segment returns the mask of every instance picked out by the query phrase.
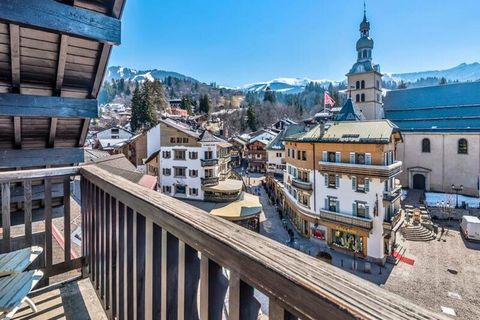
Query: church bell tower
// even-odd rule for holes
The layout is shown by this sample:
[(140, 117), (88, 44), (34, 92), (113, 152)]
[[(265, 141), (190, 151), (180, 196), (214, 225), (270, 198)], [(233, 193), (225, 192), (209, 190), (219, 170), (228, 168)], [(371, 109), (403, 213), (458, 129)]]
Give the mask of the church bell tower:
[(348, 94), (355, 103), (357, 107), (363, 114), (365, 118), (369, 120), (384, 118), (383, 110), (382, 93), (382, 75), (380, 71), (380, 65), (372, 63), (372, 54), (374, 46), (374, 42), (370, 35), (370, 23), (367, 18), (365, 3), (364, 4), (364, 16), (359, 28), (360, 34), (360, 39), (356, 42), (357, 60), (347, 75), (348, 89)]

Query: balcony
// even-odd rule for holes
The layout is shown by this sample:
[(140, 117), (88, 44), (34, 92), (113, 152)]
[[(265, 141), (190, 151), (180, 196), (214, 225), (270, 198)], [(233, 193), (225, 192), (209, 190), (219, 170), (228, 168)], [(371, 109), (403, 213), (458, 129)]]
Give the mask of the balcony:
[(209, 167), (218, 165), (218, 161), (220, 160), (216, 159), (201, 159), (201, 166), (204, 167)]
[(393, 202), (400, 198), (401, 194), (401, 186), (399, 186), (394, 189), (390, 191), (384, 191), (383, 196), (383, 201), (392, 202)]
[[(260, 303), (256, 298), (260, 293), (268, 304), (267, 311), (270, 319), (380, 319), (442, 319), (442, 316), (417, 306), (407, 300), (315, 258), (200, 210), (166, 195), (147, 189), (93, 165), (77, 168), (59, 168), (0, 173), (0, 184), (2, 191), (2, 214), (3, 236), (0, 247), (3, 251), (39, 243), (45, 248), (38, 267), (44, 271), (46, 281), (41, 285), (54, 284), (58, 276), (79, 269), (80, 277), (64, 281), (64, 285), (45, 288), (32, 298), (42, 305), (37, 314), (27, 314), (28, 319), (62, 318), (69, 315), (66, 308), (72, 308), (72, 302), (84, 305), (73, 313), (76, 318), (115, 319), (220, 319), (227, 314), (229, 319), (257, 319)], [(79, 217), (77, 222), (83, 236), (78, 238), (79, 256), (73, 259), (70, 253), (75, 237), (65, 236), (64, 254), (55, 254), (57, 248), (52, 244), (53, 214), (52, 199), (52, 181), (61, 180), (64, 187), (62, 211), (55, 222), (62, 221), (65, 234), (71, 235), (74, 211)], [(33, 214), (34, 219), (44, 227), (39, 233), (32, 233), (32, 180), (45, 186), (44, 201), (45, 207), (42, 215)], [(25, 211), (10, 213), (10, 188), (23, 191)], [(70, 206), (71, 177), (77, 176), (76, 198), (81, 199)], [(18, 222), (24, 231), (21, 235), (9, 231)], [(91, 311), (95, 303), (100, 309)], [(17, 315), (23, 315), (26, 310), (21, 309)]]
[(320, 218), (333, 222), (339, 223), (348, 226), (353, 226), (369, 230), (373, 229), (373, 223), (372, 219), (359, 217), (343, 214), (322, 209), (320, 212)]
[(201, 178), (201, 182), (202, 186), (206, 187), (210, 186), (214, 186), (219, 184), (219, 177), (204, 177), (206, 178)]
[(403, 210), (397, 210), (396, 212), (390, 215), (385, 217), (385, 222), (384, 220), (383, 225), (384, 231), (389, 232), (393, 230), (398, 229), (397, 225), (399, 225), (399, 223), (403, 221), (404, 216), (403, 214)]
[(312, 182), (308, 182), (300, 180), (301, 179), (294, 179), (296, 178), (292, 179), (292, 186), (293, 186), (300, 189), (308, 191), (313, 191)]
[(319, 161), (319, 170), (323, 172), (342, 173), (347, 174), (358, 175), (375, 176), (388, 178), (393, 177), (397, 175), (402, 172), (402, 161), (397, 161), (392, 164), (387, 166), (379, 165), (353, 164), (349, 163), (329, 162)]

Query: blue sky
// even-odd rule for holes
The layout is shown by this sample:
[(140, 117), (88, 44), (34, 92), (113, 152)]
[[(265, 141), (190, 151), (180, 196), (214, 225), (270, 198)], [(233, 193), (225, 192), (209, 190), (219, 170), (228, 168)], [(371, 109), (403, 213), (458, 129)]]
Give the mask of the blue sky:
[[(216, 82), (222, 85), (234, 86), (281, 77), (300, 77), (341, 80), (356, 59), (355, 43), (359, 36), (358, 28), (363, 14), (363, 2), (359, 0), (127, 0), (122, 23), (122, 46), (114, 48), (109, 64), (142, 69), (156, 68), (183, 73), (205, 82)], [(480, 62), (480, 0), (368, 0), (367, 5), (367, 15), (371, 23), (371, 35), (375, 41), (374, 61), (380, 64), (383, 72), (410, 72), (452, 67), (464, 62)]]

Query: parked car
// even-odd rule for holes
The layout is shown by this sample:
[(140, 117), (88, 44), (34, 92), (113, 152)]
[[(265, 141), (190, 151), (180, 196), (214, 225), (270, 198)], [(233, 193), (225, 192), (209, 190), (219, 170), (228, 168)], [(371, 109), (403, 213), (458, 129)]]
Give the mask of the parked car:
[(480, 241), (480, 220), (478, 217), (474, 216), (469, 216), (465, 215), (464, 217), (463, 215), (460, 225), (461, 230), (466, 239), (472, 240), (476, 240)]

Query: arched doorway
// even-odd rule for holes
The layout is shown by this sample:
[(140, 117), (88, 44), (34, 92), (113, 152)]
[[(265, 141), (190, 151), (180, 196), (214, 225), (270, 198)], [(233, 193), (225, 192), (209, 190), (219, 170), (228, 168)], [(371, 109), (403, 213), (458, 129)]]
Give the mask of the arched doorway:
[(425, 190), (426, 181), (425, 180), (425, 176), (422, 174), (414, 174), (413, 177), (413, 187), (414, 189), (418, 189)]

